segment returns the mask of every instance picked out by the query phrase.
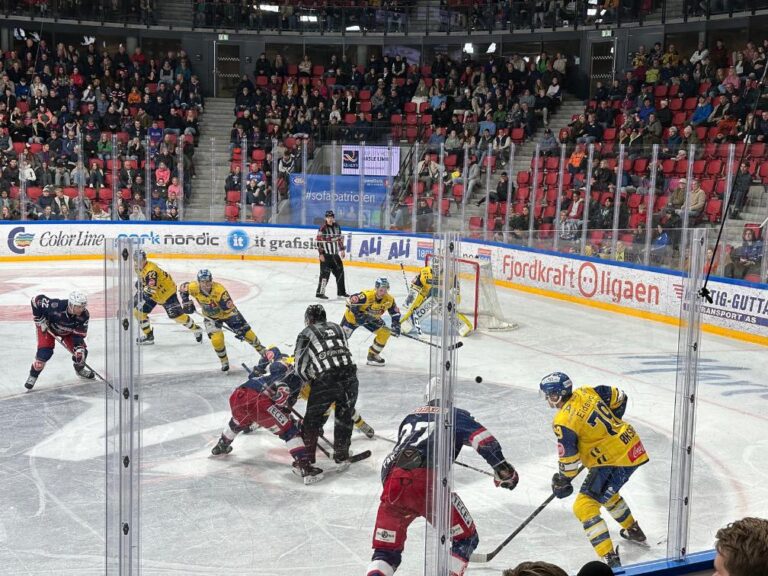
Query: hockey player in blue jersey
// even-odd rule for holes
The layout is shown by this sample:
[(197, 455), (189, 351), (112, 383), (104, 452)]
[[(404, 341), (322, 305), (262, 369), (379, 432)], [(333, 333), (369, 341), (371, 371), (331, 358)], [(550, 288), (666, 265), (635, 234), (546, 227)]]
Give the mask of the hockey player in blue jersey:
[[(424, 517), (431, 523), (432, 488), (434, 479), (435, 423), (440, 408), (434, 399), (404, 418), (399, 427), (397, 444), (382, 466), (383, 488), (373, 536), (374, 553), (367, 570), (367, 576), (392, 576), (400, 564), (409, 525), (418, 517)], [(463, 446), (470, 446), (480, 454), (493, 469), (495, 485), (512, 491), (518, 483), (518, 475), (513, 466), (507, 462), (497, 439), (465, 410), (454, 408), (455, 460)], [(474, 521), (458, 495), (453, 492), (451, 517), (452, 549), (451, 576), (463, 575), (470, 557), (479, 541)], [(433, 377), (428, 394), (428, 399), (432, 397), (431, 391), (436, 388), (438, 381)]]
[(285, 441), (293, 460), (293, 472), (302, 477), (304, 484), (311, 484), (323, 479), (323, 471), (310, 462), (307, 450), (297, 423), (291, 416), (291, 408), (295, 402), (303, 384), (302, 380), (294, 371), (292, 358), (282, 354), (278, 348), (273, 347), (266, 351), (259, 365), (246, 382), (237, 388), (230, 397), (231, 417), (212, 453), (216, 456), (229, 454), (232, 450), (232, 442), (238, 434), (250, 429), (253, 424), (266, 428)]
[(68, 299), (54, 299), (41, 294), (32, 299), (31, 304), (37, 337), (37, 352), (24, 386), (29, 390), (33, 388), (46, 363), (52, 357), (58, 337), (64, 346), (72, 355), (73, 366), (76, 374), (85, 379), (94, 379), (95, 373), (85, 365), (88, 352), (85, 340), (88, 331), (89, 313), (87, 309), (87, 296), (78, 289), (70, 293)]

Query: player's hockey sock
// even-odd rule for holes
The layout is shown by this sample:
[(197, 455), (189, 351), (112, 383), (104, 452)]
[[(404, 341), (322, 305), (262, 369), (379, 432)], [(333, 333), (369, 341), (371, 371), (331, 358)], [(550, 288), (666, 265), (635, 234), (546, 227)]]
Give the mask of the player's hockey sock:
[(604, 520), (599, 515), (583, 522), (583, 528), (598, 556), (602, 557), (614, 551), (613, 546), (607, 526)]
[(623, 528), (628, 529), (636, 522), (628, 506), (622, 497), (618, 494), (616, 494), (605, 504), (605, 508), (610, 514)]

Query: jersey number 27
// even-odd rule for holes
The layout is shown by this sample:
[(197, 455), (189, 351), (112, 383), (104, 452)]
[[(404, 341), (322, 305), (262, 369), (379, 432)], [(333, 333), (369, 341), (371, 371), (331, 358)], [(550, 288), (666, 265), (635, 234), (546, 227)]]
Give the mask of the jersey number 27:
[(399, 440), (397, 445), (407, 445), (413, 447), (417, 447), (428, 439), (434, 428), (434, 422), (426, 422), (422, 421), (416, 423), (415, 426), (409, 423), (404, 424), (402, 427)]

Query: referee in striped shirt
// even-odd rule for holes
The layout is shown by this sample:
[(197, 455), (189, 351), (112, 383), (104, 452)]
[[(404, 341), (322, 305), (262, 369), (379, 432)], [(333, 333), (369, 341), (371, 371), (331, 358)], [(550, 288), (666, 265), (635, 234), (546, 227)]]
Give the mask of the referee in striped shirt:
[(316, 240), (319, 253), (320, 267), (320, 276), (316, 294), (316, 298), (327, 299), (325, 291), (331, 271), (335, 278), (337, 286), (337, 295), (341, 297), (348, 297), (345, 287), (345, 282), (343, 260), (345, 254), (343, 238), (340, 226), (335, 221), (335, 215), (331, 209), (325, 212), (325, 223), (319, 228)]
[(307, 308), (305, 314), (305, 329), (298, 335), (295, 347), (295, 369), (298, 376), (310, 383), (311, 387), (303, 423), (304, 442), (307, 448), (310, 462), (314, 463), (318, 439), (327, 417), (325, 415), (331, 405), (335, 403), (334, 448), (334, 461), (341, 464), (349, 459), (349, 451), (353, 426), (353, 415), (358, 394), (358, 386), (357, 371), (342, 328), (337, 324), (326, 321), (326, 313), (322, 305), (314, 304)]

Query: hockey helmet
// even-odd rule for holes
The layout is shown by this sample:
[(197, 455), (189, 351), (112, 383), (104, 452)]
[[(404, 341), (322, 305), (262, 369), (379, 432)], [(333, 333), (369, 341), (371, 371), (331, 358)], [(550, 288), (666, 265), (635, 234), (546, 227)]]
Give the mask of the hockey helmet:
[(263, 355), (263, 359), (268, 362), (272, 362), (280, 360), (284, 357), (280, 350), (277, 346), (270, 346), (264, 351)]
[(141, 270), (145, 264), (147, 259), (146, 252), (141, 249), (136, 249), (133, 254), (134, 258), (134, 265), (137, 270)]
[(79, 290), (74, 290), (69, 294), (68, 301), (68, 310), (71, 314), (74, 310), (74, 307), (79, 307), (84, 310), (87, 305), (87, 295), (83, 292)]
[(197, 274), (197, 278), (198, 282), (212, 282), (212, 276), (211, 272), (207, 269), (201, 269)]
[(307, 307), (304, 318), (306, 326), (326, 321), (326, 314), (325, 310), (323, 306), (319, 304), (312, 304)]
[(379, 277), (375, 282), (375, 287), (377, 290), (382, 287), (387, 289), (388, 291), (390, 287), (390, 283), (386, 277)]
[(441, 379), (437, 376), (432, 376), (429, 380), (425, 389), (424, 398), (424, 403), (429, 403), (435, 400), (440, 393), (441, 389)]
[(327, 210), (325, 213), (325, 218), (330, 218), (328, 217), (335, 218), (335, 215), (333, 210)]
[(555, 407), (561, 401), (567, 400), (572, 394), (572, 382), (566, 373), (558, 372), (553, 372), (542, 379), (539, 386), (540, 390), (544, 393), (548, 402), (551, 407)]

